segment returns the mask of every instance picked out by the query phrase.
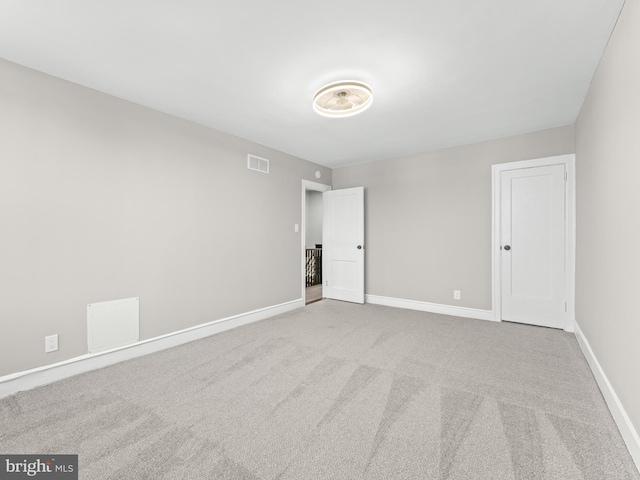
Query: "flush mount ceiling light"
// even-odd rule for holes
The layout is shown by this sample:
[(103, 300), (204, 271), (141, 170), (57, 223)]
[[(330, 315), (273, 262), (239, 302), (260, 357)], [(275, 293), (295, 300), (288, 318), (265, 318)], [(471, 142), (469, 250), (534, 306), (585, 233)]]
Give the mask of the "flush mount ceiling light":
[(373, 96), (371, 88), (364, 83), (356, 81), (342, 81), (329, 84), (317, 91), (313, 99), (313, 108), (318, 114), (329, 117), (346, 117), (354, 115), (364, 111), (371, 105)]

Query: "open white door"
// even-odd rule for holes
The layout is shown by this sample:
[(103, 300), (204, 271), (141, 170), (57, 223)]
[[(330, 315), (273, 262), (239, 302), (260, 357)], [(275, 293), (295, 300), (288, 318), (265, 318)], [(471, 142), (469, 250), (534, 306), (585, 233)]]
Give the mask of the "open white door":
[(323, 192), (323, 297), (363, 304), (364, 300), (364, 187), (359, 187)]

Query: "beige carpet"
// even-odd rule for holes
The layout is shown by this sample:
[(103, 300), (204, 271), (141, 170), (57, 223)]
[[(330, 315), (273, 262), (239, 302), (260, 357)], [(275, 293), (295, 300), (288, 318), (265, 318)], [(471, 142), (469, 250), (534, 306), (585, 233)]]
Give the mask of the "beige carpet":
[(185, 345), (9, 397), (0, 401), (0, 453), (41, 454), (79, 454), (80, 479), (472, 479), (640, 479), (572, 333), (516, 324), (487, 322), (369, 305), (362, 306), (324, 300), (300, 310)]

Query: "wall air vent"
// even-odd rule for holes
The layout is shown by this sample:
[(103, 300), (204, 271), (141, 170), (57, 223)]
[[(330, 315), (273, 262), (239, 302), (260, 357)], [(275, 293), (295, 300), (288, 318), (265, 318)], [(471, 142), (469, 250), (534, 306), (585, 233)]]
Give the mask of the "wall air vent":
[(247, 163), (248, 169), (257, 171), (265, 173), (269, 173), (269, 160), (254, 155), (248, 154), (248, 161)]
[(87, 306), (88, 351), (92, 353), (108, 350), (135, 343), (139, 341), (139, 297), (94, 303)]

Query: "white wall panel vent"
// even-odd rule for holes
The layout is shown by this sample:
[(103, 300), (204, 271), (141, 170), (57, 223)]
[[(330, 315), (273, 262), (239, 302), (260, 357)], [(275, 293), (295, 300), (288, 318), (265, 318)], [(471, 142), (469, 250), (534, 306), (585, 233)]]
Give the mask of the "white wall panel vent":
[(87, 309), (88, 341), (88, 353), (95, 353), (139, 342), (139, 298), (132, 298), (88, 304)]
[(254, 155), (248, 154), (248, 169), (254, 170), (265, 173), (269, 173), (269, 160)]

